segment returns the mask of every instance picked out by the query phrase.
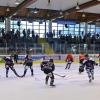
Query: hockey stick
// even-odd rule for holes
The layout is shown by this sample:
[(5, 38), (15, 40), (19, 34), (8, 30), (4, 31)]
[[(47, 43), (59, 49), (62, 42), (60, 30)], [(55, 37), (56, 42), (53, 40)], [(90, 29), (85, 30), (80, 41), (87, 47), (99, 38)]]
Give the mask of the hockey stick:
[(67, 76), (65, 75), (60, 75), (56, 73), (53, 73), (53, 74), (63, 78)]
[(17, 77), (21, 77), (20, 74), (19, 76), (15, 69), (11, 69)]

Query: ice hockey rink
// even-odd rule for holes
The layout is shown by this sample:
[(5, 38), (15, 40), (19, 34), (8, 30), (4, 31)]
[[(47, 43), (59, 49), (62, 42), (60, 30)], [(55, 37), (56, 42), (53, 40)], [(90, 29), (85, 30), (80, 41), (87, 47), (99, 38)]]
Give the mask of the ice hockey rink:
[[(12, 71), (9, 72), (9, 76), (7, 79), (5, 76), (5, 70), (4, 65), (0, 65), (0, 100), (100, 100), (100, 68), (99, 66), (95, 66), (95, 78), (93, 82), (91, 83), (88, 82), (88, 80), (87, 73), (85, 72), (81, 74), (78, 73), (78, 69), (79, 65), (77, 64), (72, 64), (71, 68), (69, 70), (65, 70), (65, 65), (67, 64), (63, 63), (65, 64), (55, 64), (56, 68), (54, 73), (56, 73), (62, 75), (66, 75), (66, 77), (64, 78), (60, 77), (55, 75), (55, 87), (50, 87), (49, 85), (45, 85), (45, 75), (40, 69), (40, 64), (35, 64), (33, 65), (34, 69), (34, 77), (31, 77), (29, 69), (26, 75), (26, 77), (22, 78), (20, 78), (16, 77)], [(15, 67), (16, 70), (19, 75), (22, 75), (24, 70), (23, 71), (24, 67), (22, 64), (16, 64)]]

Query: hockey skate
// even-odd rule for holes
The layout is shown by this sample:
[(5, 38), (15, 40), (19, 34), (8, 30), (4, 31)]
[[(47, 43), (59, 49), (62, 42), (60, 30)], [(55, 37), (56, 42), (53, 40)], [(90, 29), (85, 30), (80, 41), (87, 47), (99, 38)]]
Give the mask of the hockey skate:
[(8, 78), (8, 75), (6, 75), (6, 78)]
[(94, 80), (94, 77), (92, 75), (92, 80)]
[(90, 79), (89, 77), (89, 83), (93, 82), (92, 81), (91, 77)]
[(45, 81), (45, 84), (48, 85), (48, 81)]
[(55, 86), (51, 81), (50, 86), (54, 87)]

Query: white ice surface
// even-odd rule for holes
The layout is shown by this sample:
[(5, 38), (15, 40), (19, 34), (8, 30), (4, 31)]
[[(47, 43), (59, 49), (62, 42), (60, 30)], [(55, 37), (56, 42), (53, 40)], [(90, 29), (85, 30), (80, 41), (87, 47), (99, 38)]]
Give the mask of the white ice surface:
[[(78, 73), (78, 66), (80, 65), (74, 64), (73, 64), (69, 70), (65, 70), (65, 64), (55, 64), (56, 68), (55, 73), (62, 75), (68, 75), (64, 78), (62, 78), (55, 75), (55, 81), (56, 87), (53, 88), (48, 85), (47, 87), (45, 84), (45, 74), (40, 70), (40, 66), (38, 63), (37, 65), (33, 65), (34, 71), (34, 77), (31, 77), (30, 75), (30, 71), (29, 69), (27, 73), (25, 78), (19, 78), (14, 75), (12, 71), (9, 72), (9, 78), (6, 78), (5, 75), (5, 70), (4, 65), (0, 65), (1, 66), (0, 69), (0, 100), (100, 100), (100, 67), (98, 66), (95, 67), (95, 80), (91, 83), (88, 82), (88, 78), (86, 72), (85, 72), (81, 74)], [(24, 66), (22, 65), (15, 65), (16, 70), (19, 75), (21, 75), (23, 74), (23, 70)]]

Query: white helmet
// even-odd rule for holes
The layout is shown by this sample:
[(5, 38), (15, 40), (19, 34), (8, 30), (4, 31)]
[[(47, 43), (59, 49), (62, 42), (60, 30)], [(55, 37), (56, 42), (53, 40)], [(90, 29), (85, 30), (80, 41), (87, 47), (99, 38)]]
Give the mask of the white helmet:
[(90, 60), (94, 61), (93, 57), (92, 59), (91, 57)]

